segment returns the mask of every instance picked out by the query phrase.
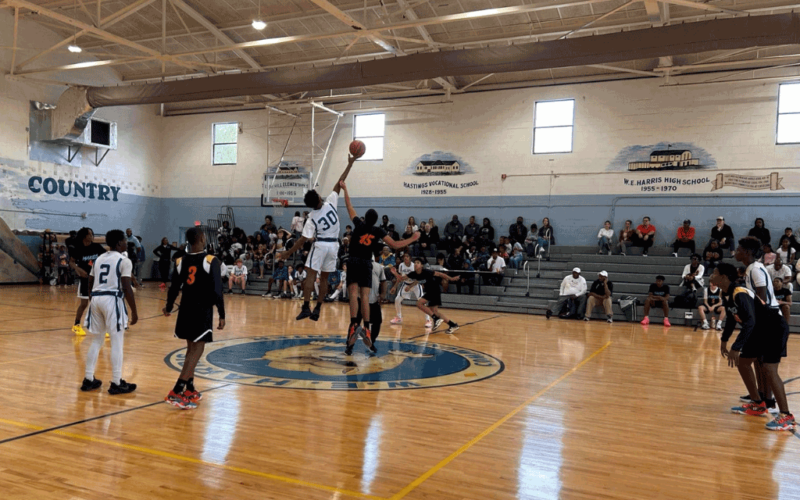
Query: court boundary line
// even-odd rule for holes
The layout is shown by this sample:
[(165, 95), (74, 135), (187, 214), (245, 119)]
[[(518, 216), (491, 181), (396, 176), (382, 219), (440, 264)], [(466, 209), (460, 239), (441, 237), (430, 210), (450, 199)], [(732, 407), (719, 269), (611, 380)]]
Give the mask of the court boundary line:
[[(477, 320), (459, 325), (459, 327), (463, 327), (468, 326), (485, 321), (502, 317), (505, 315), (496, 315), (490, 317)], [(447, 332), (444, 330), (435, 330), (428, 333), (424, 333), (413, 337), (408, 338), (407, 340), (414, 340), (423, 337), (435, 334), (442, 334)]]
[(390, 497), (388, 500), (400, 500), (413, 491), (433, 475), (469, 449), (513, 417), (551, 389), (570, 376), (609, 347), (613, 343), (609, 341), (589, 356), (580, 362), (542, 389), (519, 405), (462, 446), (447, 457), (429, 469), (396, 494)]

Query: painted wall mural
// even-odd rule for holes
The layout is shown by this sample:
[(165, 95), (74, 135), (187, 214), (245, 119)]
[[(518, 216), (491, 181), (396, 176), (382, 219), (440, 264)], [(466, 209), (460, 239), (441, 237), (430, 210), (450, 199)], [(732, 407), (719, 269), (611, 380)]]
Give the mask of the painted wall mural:
[(458, 182), (454, 179), (447, 180), (441, 179), (435, 179), (435, 177), (447, 177), (458, 176), (475, 173), (474, 168), (460, 157), (451, 153), (439, 151), (435, 151), (430, 154), (426, 154), (414, 160), (403, 173), (404, 176), (414, 176), (434, 178), (423, 182), (402, 182), (405, 189), (418, 190), (420, 195), (428, 195), (439, 196), (448, 194), (448, 190), (452, 191), (465, 189), (478, 186), (479, 182), (476, 180), (468, 182)]
[(711, 169), (716, 167), (716, 162), (712, 155), (704, 149), (692, 143), (673, 143), (661, 142), (657, 144), (629, 146), (620, 151), (608, 166), (605, 171), (627, 171), (631, 172), (648, 171), (693, 170)]

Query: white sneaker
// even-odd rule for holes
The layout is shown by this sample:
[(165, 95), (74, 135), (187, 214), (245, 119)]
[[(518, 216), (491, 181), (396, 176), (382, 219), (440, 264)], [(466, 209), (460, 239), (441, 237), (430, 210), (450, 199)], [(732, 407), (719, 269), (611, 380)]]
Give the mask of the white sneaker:
[(672, 255), (677, 258), (678, 256), (677, 252), (673, 252)]
[(612, 251), (610, 250), (608, 250), (608, 255), (611, 256), (612, 255)]
[(389, 323), (394, 325), (397, 324), (402, 324), (402, 318), (400, 317), (394, 317)]
[(710, 328), (709, 324), (707, 320), (704, 320), (701, 327), (704, 330), (709, 330)]
[(718, 330), (723, 330), (723, 328), (722, 321), (717, 321), (716, 328)]
[(425, 324), (425, 328), (431, 328), (433, 325), (432, 319), (428, 319)]
[(610, 316), (608, 316), (607, 319), (607, 323), (611, 324), (612, 322), (613, 324), (613, 318)]

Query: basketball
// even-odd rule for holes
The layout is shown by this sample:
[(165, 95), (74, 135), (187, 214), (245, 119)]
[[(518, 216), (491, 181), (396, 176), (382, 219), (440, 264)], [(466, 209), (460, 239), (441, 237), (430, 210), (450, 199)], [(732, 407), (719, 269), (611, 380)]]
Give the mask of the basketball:
[(361, 140), (355, 140), (350, 143), (349, 150), (351, 155), (355, 158), (359, 158), (363, 156), (366, 152), (366, 146)]

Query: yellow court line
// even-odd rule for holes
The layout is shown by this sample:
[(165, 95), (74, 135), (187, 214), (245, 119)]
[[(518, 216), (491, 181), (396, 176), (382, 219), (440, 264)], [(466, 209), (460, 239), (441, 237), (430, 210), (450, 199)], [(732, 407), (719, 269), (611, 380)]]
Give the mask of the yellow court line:
[(464, 445), (420, 476), (398, 493), (392, 496), (389, 500), (398, 500), (403, 498), (437, 472), (488, 435), (525, 408), (534, 401), (565, 379), (574, 373), (584, 365), (605, 350), (611, 343), (610, 341), (603, 346), (591, 355), (580, 362), (564, 374), (521, 404)]
[[(92, 436), (56, 430), (51, 434), (110, 446), (160, 457), (167, 458), (253, 476), (281, 482), (297, 486), (301, 486), (348, 496), (376, 500), (386, 500), (385, 498), (301, 480), (229, 465), (219, 464), (181, 455), (140, 446), (127, 444), (98, 438)], [(0, 423), (36, 430), (42, 430), (46, 428), (37, 425), (0, 418)]]

